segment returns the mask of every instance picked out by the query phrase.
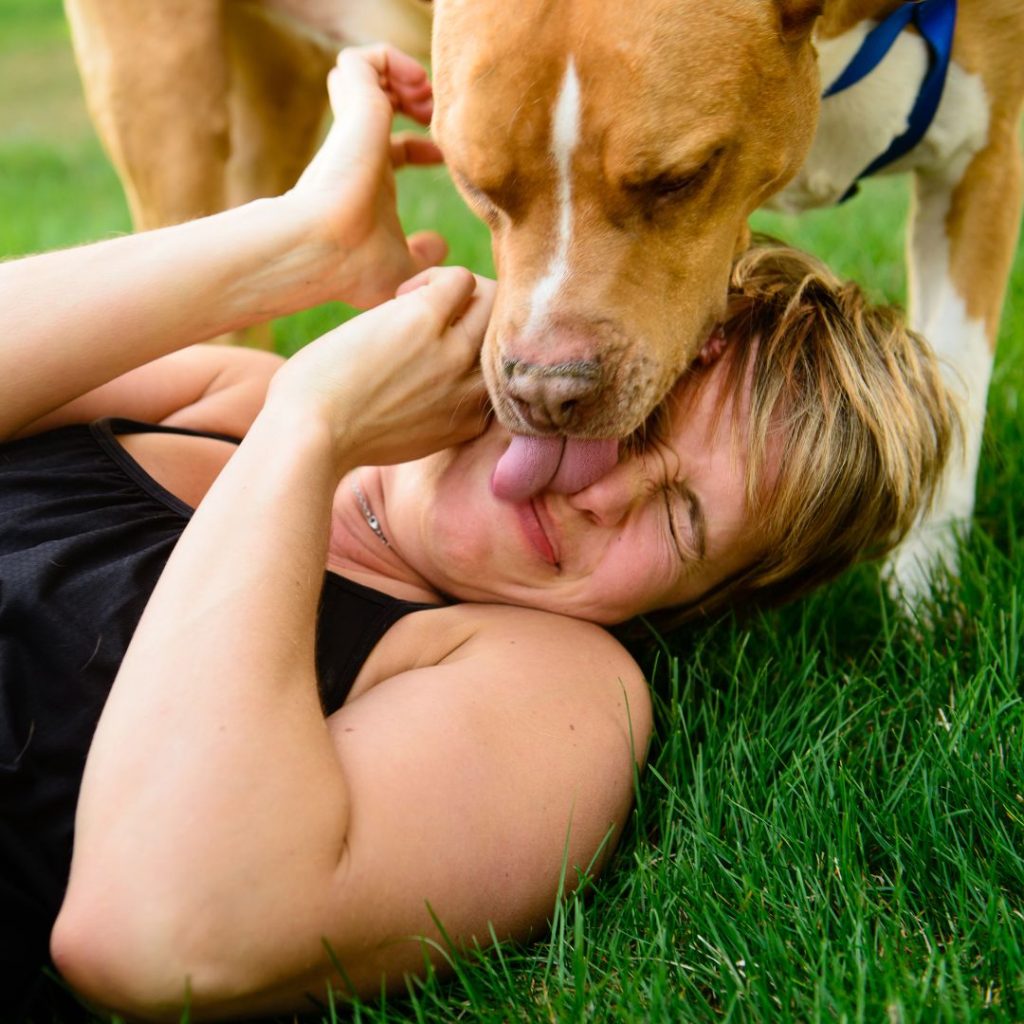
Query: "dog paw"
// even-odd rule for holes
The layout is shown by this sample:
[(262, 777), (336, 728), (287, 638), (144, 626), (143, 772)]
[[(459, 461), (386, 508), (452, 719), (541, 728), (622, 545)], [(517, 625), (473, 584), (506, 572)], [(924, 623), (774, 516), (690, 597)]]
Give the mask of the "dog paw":
[(926, 522), (915, 527), (896, 550), (889, 556), (882, 572), (890, 595), (912, 618), (920, 616), (935, 594), (936, 586), (957, 574), (959, 539), (964, 523), (947, 520), (942, 522)]

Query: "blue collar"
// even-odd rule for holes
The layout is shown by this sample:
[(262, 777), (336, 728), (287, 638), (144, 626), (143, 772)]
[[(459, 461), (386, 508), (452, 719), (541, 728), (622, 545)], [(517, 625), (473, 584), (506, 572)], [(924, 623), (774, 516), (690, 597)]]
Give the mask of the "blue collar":
[(931, 124), (941, 98), (950, 61), (957, 10), (957, 0), (913, 0), (902, 4), (889, 16), (868, 33), (859, 49), (845, 69), (823, 95), (823, 99), (845, 90), (869, 74), (887, 54), (901, 32), (911, 23), (915, 25), (929, 49), (929, 66), (909, 117), (907, 130), (893, 141), (887, 150), (864, 169), (840, 201), (844, 201), (857, 192), (859, 181), (892, 163), (911, 150), (921, 141)]

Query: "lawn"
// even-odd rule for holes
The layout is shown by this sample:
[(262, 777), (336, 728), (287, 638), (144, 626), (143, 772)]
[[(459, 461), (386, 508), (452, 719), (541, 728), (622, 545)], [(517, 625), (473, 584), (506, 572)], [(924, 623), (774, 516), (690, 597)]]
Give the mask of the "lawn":
[[(779, 612), (665, 638), (647, 654), (658, 705), (658, 728), (649, 768), (638, 784), (637, 810), (609, 872), (586, 892), (559, 906), (549, 940), (458, 962), (454, 981), (428, 978), (401, 1001), (360, 1004), (340, 1014), (361, 1022), (436, 1021), (1018, 1021), (1024, 1018), (1024, 714), (1021, 699), (1024, 557), (1017, 521), (1024, 517), (1019, 396), (1024, 380), (1024, 259), (1017, 256), (991, 392), (975, 523), (963, 546), (960, 577), (943, 588), (930, 623), (908, 628), (884, 595), (874, 568), (859, 568), (819, 594)], [(0, 257), (110, 236), (130, 227), (118, 185), (85, 119), (58, 0), (0, 0)], [(874, 183), (842, 209), (801, 218), (759, 217), (758, 225), (825, 256), (838, 270), (865, 282), (876, 296), (901, 301), (904, 283), (900, 229), (907, 202), (903, 183)], [(464, 211), (442, 171), (420, 171), (403, 176), (402, 211), (407, 228), (440, 226), (452, 242), (453, 260), (489, 271), (486, 231)], [(288, 353), (347, 313), (332, 306), (277, 324), (277, 347)]]

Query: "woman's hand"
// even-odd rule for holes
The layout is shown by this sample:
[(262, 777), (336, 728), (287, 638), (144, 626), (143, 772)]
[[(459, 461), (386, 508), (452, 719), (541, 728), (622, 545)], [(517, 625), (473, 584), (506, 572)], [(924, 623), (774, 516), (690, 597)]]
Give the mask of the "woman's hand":
[(471, 438), (482, 432), (486, 417), (486, 396), (479, 367), (479, 353), (493, 302), (494, 284), (460, 267), (429, 269), (403, 286), (397, 298), (348, 322), (299, 351), (274, 375), (263, 416), (292, 422), (312, 416), (329, 429), (338, 476), (357, 465), (377, 465), (411, 460)]
[(337, 119), (323, 147), (292, 192), (178, 225), (0, 265), (0, 305), (12, 319), (0, 350), (0, 438), (8, 437), (123, 374), (191, 344), (338, 298), (366, 307), (392, 297), (400, 284), (445, 256), (444, 240), (431, 233), (405, 238), (395, 208), (394, 167), (403, 163), (430, 163), (441, 159), (437, 148), (425, 137), (390, 139), (393, 112), (397, 110), (425, 124), (432, 110), (430, 85), (420, 65), (387, 46), (344, 51), (328, 83)]
[(406, 165), (436, 164), (443, 160), (439, 149), (428, 137), (410, 132), (391, 137), (392, 118), (397, 112), (427, 126), (434, 108), (431, 87), (426, 72), (414, 59), (387, 45), (343, 49), (327, 83), (335, 121), (322, 147), (286, 200), (303, 211), (317, 237), (323, 239), (332, 254), (332, 268), (325, 283), (331, 297), (365, 309), (391, 297), (400, 283), (444, 259), (448, 249), (443, 239), (435, 232), (421, 232), (406, 239), (397, 214), (394, 170)]

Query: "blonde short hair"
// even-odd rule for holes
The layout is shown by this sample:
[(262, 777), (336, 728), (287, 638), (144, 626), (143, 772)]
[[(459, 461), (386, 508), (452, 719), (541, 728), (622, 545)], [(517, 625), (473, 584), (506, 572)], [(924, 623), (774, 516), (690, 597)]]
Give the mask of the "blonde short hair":
[(719, 612), (727, 606), (776, 605), (804, 594), (831, 579), (857, 561), (879, 557), (893, 549), (932, 502), (960, 429), (959, 415), (935, 356), (925, 340), (907, 327), (899, 310), (869, 303), (857, 284), (841, 281), (819, 259), (770, 239), (758, 238), (734, 264), (725, 324), (730, 382), (724, 393), (737, 400), (749, 372), (752, 380), (746, 498), (765, 540), (763, 556), (691, 605), (658, 616), (663, 626)]

